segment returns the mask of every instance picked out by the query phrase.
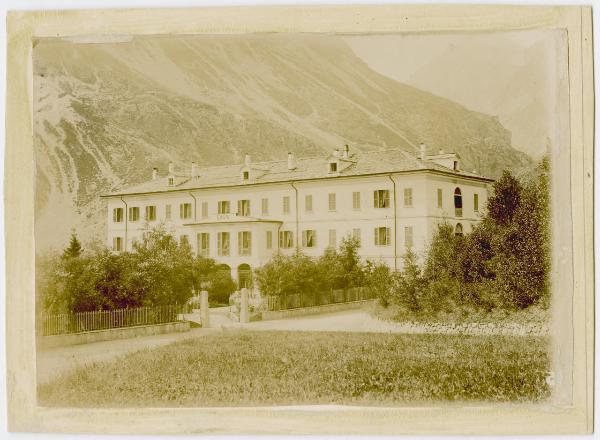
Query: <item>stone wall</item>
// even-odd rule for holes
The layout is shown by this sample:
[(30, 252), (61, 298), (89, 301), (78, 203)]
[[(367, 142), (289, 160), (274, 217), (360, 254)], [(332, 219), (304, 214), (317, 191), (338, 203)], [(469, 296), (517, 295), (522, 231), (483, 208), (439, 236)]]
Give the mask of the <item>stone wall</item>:
[(369, 300), (365, 300), (341, 303), (331, 304), (309, 307), (291, 309), (276, 311), (262, 311), (262, 320), (272, 320), (289, 318), (326, 313), (356, 309), (360, 309), (376, 301), (377, 300), (370, 299)]
[(177, 332), (185, 332), (190, 330), (190, 322), (175, 322), (171, 323), (128, 327), (69, 334), (48, 336), (37, 336), (38, 348), (43, 349), (81, 344), (118, 339), (124, 339), (137, 337)]

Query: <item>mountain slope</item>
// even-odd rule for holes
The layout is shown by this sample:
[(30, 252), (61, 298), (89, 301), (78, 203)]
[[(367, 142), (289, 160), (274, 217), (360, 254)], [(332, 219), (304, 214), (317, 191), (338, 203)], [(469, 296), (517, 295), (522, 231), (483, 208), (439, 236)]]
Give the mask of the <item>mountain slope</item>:
[(62, 245), (73, 227), (86, 239), (103, 239), (105, 218), (98, 195), (109, 190), (148, 179), (153, 165), (164, 171), (169, 160), (186, 169), (192, 160), (204, 166), (240, 162), (245, 152), (259, 160), (282, 159), (289, 150), (302, 156), (320, 154), (347, 143), (361, 151), (394, 147), (414, 152), (421, 141), (433, 150), (459, 151), (466, 169), (476, 168), (493, 177), (505, 167), (516, 169), (529, 165), (529, 158), (511, 148), (510, 133), (495, 119), (375, 73), (338, 37), (318, 35), (255, 35), (251, 36), (147, 37), (119, 43), (86, 44), (57, 40), (41, 40), (34, 49), (34, 136), (37, 168), (36, 233), (39, 249)]

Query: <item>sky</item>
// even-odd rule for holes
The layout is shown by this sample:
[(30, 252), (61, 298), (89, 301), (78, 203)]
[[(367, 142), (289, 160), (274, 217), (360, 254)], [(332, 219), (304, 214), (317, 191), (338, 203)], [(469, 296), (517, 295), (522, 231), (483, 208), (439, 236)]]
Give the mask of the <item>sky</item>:
[(452, 100), (472, 110), (499, 117), (501, 123), (513, 133), (513, 146), (537, 158), (544, 154), (549, 146), (558, 143), (557, 122), (559, 89), (567, 84), (560, 82), (566, 78), (566, 57), (565, 34), (560, 31), (535, 30), (491, 33), (475, 33), (350, 36), (344, 38), (358, 56), (362, 58), (372, 69), (391, 78)]

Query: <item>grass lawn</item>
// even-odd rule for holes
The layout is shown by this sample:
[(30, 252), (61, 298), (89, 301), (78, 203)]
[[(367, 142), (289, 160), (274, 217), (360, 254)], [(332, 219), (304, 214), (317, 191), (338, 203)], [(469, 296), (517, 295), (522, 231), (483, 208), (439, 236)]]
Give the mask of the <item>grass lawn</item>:
[(38, 387), (39, 404), (50, 406), (197, 406), (341, 403), (345, 404), (388, 405), (434, 401), (536, 401), (549, 397), (550, 391), (545, 379), (549, 368), (548, 339), (533, 337), (381, 334), (309, 332), (258, 332), (231, 330), (130, 354), (111, 362), (92, 364), (64, 375), (52, 382)]

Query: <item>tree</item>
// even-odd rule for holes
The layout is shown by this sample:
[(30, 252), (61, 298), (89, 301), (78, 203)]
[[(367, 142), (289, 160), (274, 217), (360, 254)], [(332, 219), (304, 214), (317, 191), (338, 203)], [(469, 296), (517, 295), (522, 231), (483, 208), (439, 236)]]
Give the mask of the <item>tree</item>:
[(79, 241), (75, 232), (72, 232), (70, 240), (69, 245), (62, 253), (63, 258), (76, 258), (82, 255), (83, 250), (80, 241)]
[(144, 303), (150, 305), (184, 304), (192, 295), (192, 289), (194, 285), (193, 266), (193, 256), (189, 245), (185, 242), (178, 244), (174, 237), (166, 233), (164, 227), (160, 226), (154, 229), (145, 232), (142, 240), (134, 244), (134, 250), (132, 256), (129, 284), (139, 290), (136, 294), (143, 299)]
[(421, 302), (421, 298), (426, 284), (418, 264), (416, 253), (410, 247), (403, 256), (403, 269), (398, 275), (393, 298), (393, 302), (404, 307), (413, 312), (417, 312), (421, 310), (422, 306)]
[(493, 188), (493, 194), (488, 200), (488, 212), (491, 219), (496, 223), (500, 225), (506, 225), (511, 222), (516, 213), (520, 203), (521, 197), (522, 187), (520, 183), (509, 171), (505, 170), (499, 180), (494, 183)]

